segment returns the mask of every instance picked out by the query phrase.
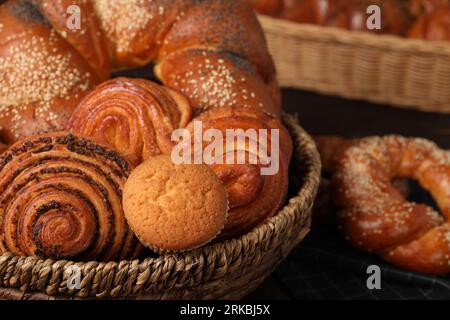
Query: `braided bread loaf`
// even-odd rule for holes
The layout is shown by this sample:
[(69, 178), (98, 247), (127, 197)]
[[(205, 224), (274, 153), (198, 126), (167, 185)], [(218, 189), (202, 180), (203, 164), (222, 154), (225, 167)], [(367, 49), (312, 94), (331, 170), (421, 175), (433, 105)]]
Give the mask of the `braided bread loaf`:
[[(268, 52), (262, 31), (250, 7), (239, 1), (226, 1), (162, 0), (152, 1), (130, 0), (9, 0), (0, 6), (0, 81), (2, 85), (0, 97), (0, 139), (7, 143), (12, 143), (23, 137), (33, 134), (63, 129), (74, 109), (86, 94), (98, 84), (109, 77), (112, 70), (141, 66), (155, 61), (157, 75), (164, 84), (188, 96), (195, 113), (217, 106), (240, 106), (245, 98), (245, 92), (252, 93), (257, 97), (247, 105), (264, 110), (272, 115), (280, 115), (280, 94), (273, 62)], [(65, 11), (71, 5), (78, 5), (81, 11), (81, 28), (72, 30), (65, 24), (70, 15)]]
[[(0, 6), (0, 80), (6, 85), (0, 89), (0, 139), (10, 144), (30, 135), (64, 129), (116, 149), (134, 167), (152, 155), (170, 152), (173, 146), (170, 136), (170, 131), (187, 125), (193, 119), (224, 130), (229, 123), (232, 129), (275, 129), (280, 131), (280, 169), (272, 176), (263, 178), (257, 170), (266, 165), (261, 162), (254, 164), (218, 165), (213, 167), (226, 186), (232, 209), (223, 238), (238, 236), (274, 214), (282, 205), (287, 193), (289, 164), (292, 151), (292, 142), (279, 119), (281, 102), (274, 64), (268, 52), (263, 33), (251, 7), (243, 1), (197, 0), (9, 0)], [(144, 80), (120, 78), (98, 85), (110, 77), (112, 71), (142, 66), (151, 62), (155, 64), (154, 72), (164, 86)], [(24, 254), (38, 253), (44, 256), (78, 257), (82, 251), (63, 251), (29, 250), (6, 241), (2, 249)], [(80, 29), (70, 29), (66, 23), (70, 15), (66, 9), (72, 5), (79, 6), (81, 15)], [(17, 235), (21, 233), (9, 219), (0, 232)], [(116, 252), (97, 258), (132, 257), (132, 250), (124, 254)], [(247, 145), (237, 145), (235, 152), (251, 153)], [(99, 215), (112, 215), (111, 210), (99, 207)], [(2, 217), (18, 215), (6, 207)], [(67, 154), (68, 161), (78, 162), (76, 155)], [(29, 144), (26, 139), (17, 143), (25, 145)], [(270, 149), (270, 143), (260, 147)], [(105, 171), (116, 169), (109, 167)]]

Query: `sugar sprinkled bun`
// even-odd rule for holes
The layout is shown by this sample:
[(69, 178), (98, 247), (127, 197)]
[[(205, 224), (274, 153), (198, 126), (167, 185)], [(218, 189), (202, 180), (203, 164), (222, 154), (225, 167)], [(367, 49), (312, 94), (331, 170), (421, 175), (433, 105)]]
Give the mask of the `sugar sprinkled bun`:
[(228, 208), (227, 194), (224, 185), (208, 165), (175, 165), (167, 154), (149, 159), (134, 170), (125, 185), (123, 201), (125, 215), (131, 228), (143, 244), (157, 252), (174, 252), (190, 250), (201, 246), (209, 242), (219, 234), (225, 225)]

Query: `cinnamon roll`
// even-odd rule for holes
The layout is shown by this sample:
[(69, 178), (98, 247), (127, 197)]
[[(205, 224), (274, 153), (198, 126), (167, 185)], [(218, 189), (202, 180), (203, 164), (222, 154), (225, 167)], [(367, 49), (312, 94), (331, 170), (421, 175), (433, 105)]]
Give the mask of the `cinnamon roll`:
[(108, 145), (119, 151), (120, 154), (135, 167), (151, 156), (170, 153), (173, 146), (171, 139), (171, 134), (173, 130), (187, 125), (191, 119), (191, 107), (186, 98), (172, 90), (147, 80), (139, 79), (117, 78), (104, 83), (86, 97), (76, 109), (68, 123), (68, 130), (91, 138), (100, 143)]
[[(267, 218), (272, 216), (281, 208), (284, 203), (288, 188), (288, 168), (292, 152), (292, 141), (287, 131), (278, 119), (271, 118), (260, 111), (252, 109), (226, 107), (212, 109), (197, 117), (187, 128), (194, 138), (190, 141), (193, 145), (193, 161), (202, 157), (203, 163), (209, 164), (225, 185), (228, 194), (229, 206), (230, 210), (226, 225), (219, 238), (226, 239), (238, 236), (250, 230)], [(210, 137), (211, 141), (203, 140), (201, 144), (202, 148), (198, 148), (197, 130), (201, 123), (203, 135)], [(213, 144), (217, 148), (212, 148)], [(274, 135), (278, 135), (279, 139)]]
[(11, 146), (0, 158), (0, 252), (8, 251), (23, 255), (35, 255), (57, 259), (66, 258), (77, 260), (114, 260), (134, 257), (139, 254), (141, 247), (126, 223), (121, 202), (123, 186), (130, 172), (129, 164), (116, 152), (103, 147), (89, 140), (63, 132), (28, 137)]

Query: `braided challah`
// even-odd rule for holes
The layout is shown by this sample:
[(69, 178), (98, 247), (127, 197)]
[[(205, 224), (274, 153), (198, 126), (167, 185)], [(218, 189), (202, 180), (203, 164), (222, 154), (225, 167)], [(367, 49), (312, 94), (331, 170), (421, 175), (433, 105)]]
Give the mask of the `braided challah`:
[[(192, 0), (9, 0), (0, 6), (0, 139), (8, 144), (29, 145), (28, 135), (46, 133), (49, 141), (44, 148), (52, 154), (54, 131), (65, 129), (93, 140), (89, 145), (100, 143), (116, 149), (133, 168), (149, 157), (162, 153), (170, 153), (173, 146), (170, 136), (171, 131), (188, 125), (191, 120), (203, 121), (209, 127), (219, 126), (219, 131), (229, 124), (232, 129), (280, 129), (280, 160), (278, 172), (269, 177), (261, 177), (258, 169), (266, 164), (219, 164), (213, 168), (226, 187), (232, 208), (223, 238), (237, 236), (249, 230), (273, 214), (282, 206), (287, 193), (289, 163), (292, 151), (292, 141), (279, 120), (281, 102), (274, 64), (268, 51), (262, 30), (252, 9), (245, 1)], [(163, 86), (141, 79), (118, 78), (99, 85), (110, 77), (113, 71), (143, 66), (154, 62), (156, 74)], [(36, 253), (46, 256), (78, 256), (85, 248), (69, 248), (61, 253), (30, 249), (5, 241), (2, 250), (29, 254)], [(14, 219), (29, 215), (26, 211), (16, 212), (7, 206), (0, 208), (0, 217), (20, 217), (4, 220), (0, 234), (21, 237)], [(81, 146), (79, 156), (68, 153), (64, 155), (71, 167), (83, 176), (80, 159), (86, 160)], [(80, 28), (73, 28), (66, 23), (71, 16), (70, 6), (77, 6), (81, 15)], [(121, 208), (112, 212), (107, 208), (98, 205), (96, 215), (121, 217)], [(117, 173), (117, 168), (107, 163), (100, 165), (103, 171)], [(234, 152), (251, 153), (247, 145), (239, 145)], [(28, 196), (33, 188), (32, 185), (23, 187), (21, 197)], [(46, 234), (46, 246), (52, 246), (51, 239), (62, 238)], [(40, 228), (50, 233), (55, 229), (45, 227), (47, 219), (43, 219)], [(97, 256), (101, 258), (133, 256), (129, 254)], [(66, 205), (68, 218), (78, 215)], [(90, 247), (99, 245), (89, 237), (83, 244), (89, 243)], [(48, 178), (56, 181), (60, 177), (48, 172)], [(63, 240), (70, 244), (70, 229)], [(3, 159), (9, 159), (8, 151)], [(116, 197), (122, 197), (118, 189)], [(89, 231), (95, 227), (89, 223)], [(73, 220), (67, 219), (69, 227)], [(270, 148), (270, 142), (263, 147)]]
[[(0, 97), (0, 138), (7, 143), (11, 143), (30, 134), (63, 129), (74, 109), (85, 95), (98, 84), (109, 77), (112, 70), (141, 66), (155, 61), (157, 74), (163, 83), (188, 96), (196, 113), (215, 106), (234, 105), (239, 106), (245, 98), (245, 91), (258, 97), (245, 104), (278, 116), (280, 109), (280, 95), (273, 63), (267, 49), (263, 33), (250, 7), (238, 1), (223, 1), (161, 0), (157, 1), (125, 0), (108, 1), (104, 0), (9, 0), (0, 7), (0, 81), (2, 85)], [(71, 5), (78, 5), (81, 10), (81, 29), (70, 30), (65, 24), (69, 16), (65, 9)]]

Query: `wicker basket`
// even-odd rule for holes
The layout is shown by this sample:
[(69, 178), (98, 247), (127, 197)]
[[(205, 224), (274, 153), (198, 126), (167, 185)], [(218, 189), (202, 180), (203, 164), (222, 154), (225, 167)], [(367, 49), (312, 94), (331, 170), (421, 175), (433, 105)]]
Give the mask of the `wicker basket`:
[[(284, 115), (285, 123), (292, 135), (296, 146), (292, 168), (294, 175), (291, 185), (298, 184), (296, 194), (278, 214), (262, 225), (238, 239), (207, 246), (186, 254), (169, 255), (137, 261), (128, 261), (104, 263), (93, 262), (77, 263), (66, 261), (43, 260), (35, 257), (20, 257), (14, 254), (5, 254), (0, 257), (0, 299), (63, 299), (86, 298), (167, 299), (235, 299), (244, 297), (258, 287), (261, 283), (303, 238), (308, 233), (310, 225), (311, 209), (319, 184), (321, 166), (318, 153), (312, 139), (299, 126), (295, 117)], [(69, 266), (77, 265), (82, 273), (81, 290), (68, 290), (67, 281), (70, 271)]]
[(437, 112), (450, 113), (450, 42), (431, 42), (422, 40), (406, 39), (394, 36), (355, 32), (334, 28), (303, 24), (263, 16), (259, 16), (267, 37), (270, 50), (276, 62), (280, 81), (283, 86), (315, 91), (321, 93), (341, 96), (345, 98), (367, 100), (372, 102), (388, 104), (396, 106)]

